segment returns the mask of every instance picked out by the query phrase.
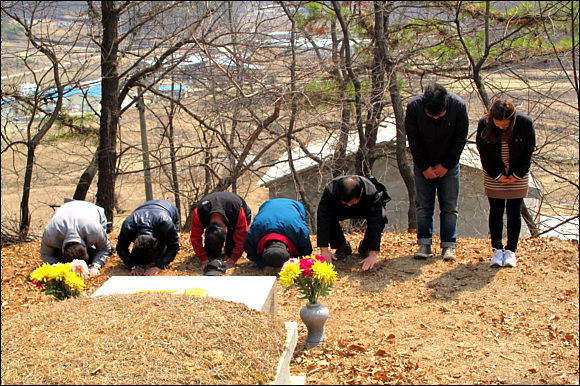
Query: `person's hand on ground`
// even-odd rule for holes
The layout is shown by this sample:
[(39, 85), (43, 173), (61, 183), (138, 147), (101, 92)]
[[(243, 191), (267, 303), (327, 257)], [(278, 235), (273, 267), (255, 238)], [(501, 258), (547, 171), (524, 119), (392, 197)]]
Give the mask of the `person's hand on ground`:
[(145, 273), (145, 269), (141, 267), (138, 266), (131, 270), (130, 275), (131, 276), (141, 276)]
[(234, 266), (236, 262), (230, 258), (225, 261), (226, 267), (228, 269), (232, 268)]
[(155, 275), (161, 271), (161, 269), (157, 267), (152, 267), (148, 269), (144, 272), (145, 277), (146, 276), (151, 276)]
[(328, 247), (321, 247), (320, 250), (320, 255), (325, 258), (325, 259), (328, 264), (332, 264), (332, 261), (337, 259), (333, 253), (331, 252), (330, 251)]
[(88, 272), (88, 276), (92, 278), (100, 276), (100, 272), (99, 269), (95, 268), (89, 268)]
[(362, 269), (366, 271), (372, 269), (376, 262), (378, 252), (376, 251), (369, 251), (369, 256), (360, 262), (361, 266), (362, 264)]

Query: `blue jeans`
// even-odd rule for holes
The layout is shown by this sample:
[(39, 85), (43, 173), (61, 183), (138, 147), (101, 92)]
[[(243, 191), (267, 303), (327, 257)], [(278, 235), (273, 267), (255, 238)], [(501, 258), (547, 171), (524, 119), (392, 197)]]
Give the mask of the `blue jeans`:
[(455, 249), (457, 234), (458, 202), (460, 179), (460, 168), (458, 163), (447, 171), (444, 177), (432, 179), (426, 179), (420, 169), (414, 165), (415, 197), (415, 201), (417, 221), (417, 236), (419, 245), (431, 245), (432, 241), (435, 203), (435, 196), (437, 195), (440, 211), (440, 224), (441, 248), (451, 247)]

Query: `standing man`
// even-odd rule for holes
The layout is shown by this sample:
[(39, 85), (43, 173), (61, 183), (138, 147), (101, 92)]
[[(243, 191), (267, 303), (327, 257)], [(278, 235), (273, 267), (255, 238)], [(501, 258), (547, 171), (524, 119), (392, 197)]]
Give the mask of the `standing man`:
[[(116, 250), (120, 258), (130, 270), (130, 276), (150, 276), (155, 275), (168, 266), (174, 259), (180, 248), (179, 243), (179, 237), (180, 219), (177, 207), (168, 201), (162, 200), (150, 200), (136, 208), (123, 222), (119, 235)], [(155, 262), (155, 266), (146, 269), (142, 266)], [(130, 253), (128, 247), (132, 243), (134, 244)]]
[(262, 204), (249, 229), (244, 242), (244, 248), (247, 258), (253, 261), (268, 275), (276, 274), (287, 260), (291, 257), (311, 255), (313, 250), (311, 243), (309, 231), (306, 221), (306, 214), (303, 204), (297, 201), (285, 198), (278, 198), (266, 201)]
[(432, 243), (435, 199), (437, 195), (440, 209), (440, 229), (442, 256), (445, 261), (456, 261), (455, 252), (457, 233), (458, 202), (460, 179), (460, 156), (466, 143), (469, 123), (466, 105), (460, 97), (447, 91), (441, 84), (433, 83), (425, 87), (425, 92), (414, 97), (408, 104), (406, 113), (405, 126), (414, 165), (415, 200), (417, 219), (417, 234), (419, 249), (415, 254), (415, 259), (425, 259), (432, 256)]
[[(328, 263), (352, 253), (352, 249), (345, 237), (339, 221), (347, 219), (364, 218), (368, 221), (364, 237), (359, 246), (358, 250), (361, 256), (365, 258), (361, 263), (363, 270), (371, 269), (374, 265), (380, 248), (381, 234), (384, 227), (388, 222), (385, 205), (390, 199), (385, 187), (373, 177), (366, 177), (354, 175), (338, 176), (327, 185), (320, 200), (317, 211), (317, 243), (322, 255)], [(331, 253), (328, 247), (329, 243), (331, 248), (336, 248), (335, 254)]]
[[(227, 268), (231, 268), (241, 256), (243, 252), (244, 241), (251, 221), (251, 211), (243, 198), (232, 192), (213, 192), (202, 198), (193, 212), (192, 217), (190, 240), (196, 254), (204, 269), (209, 261), (208, 257), (214, 258), (220, 256), (223, 249), (227, 258), (226, 263)], [(202, 233), (205, 237), (202, 243)]]
[(100, 269), (105, 265), (111, 252), (111, 244), (106, 232), (107, 220), (103, 208), (91, 203), (83, 201), (65, 199), (65, 203), (59, 208), (55, 212), (44, 230), (41, 242), (40, 254), (44, 263), (55, 264), (60, 262), (69, 263), (75, 260), (84, 260), (89, 266), (89, 277), (96, 277), (100, 275)]

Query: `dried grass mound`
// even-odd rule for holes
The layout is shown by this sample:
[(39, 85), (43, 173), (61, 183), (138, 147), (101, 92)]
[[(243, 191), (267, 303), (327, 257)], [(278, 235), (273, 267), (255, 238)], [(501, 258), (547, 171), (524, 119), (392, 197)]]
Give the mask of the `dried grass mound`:
[(275, 379), (278, 362), (285, 347), (286, 331), (283, 323), (271, 315), (250, 309), (246, 305), (212, 298), (162, 293), (144, 293), (139, 294), (102, 296), (91, 298), (70, 299), (56, 303), (32, 306), (26, 311), (2, 318), (1, 369), (2, 384), (265, 384)]

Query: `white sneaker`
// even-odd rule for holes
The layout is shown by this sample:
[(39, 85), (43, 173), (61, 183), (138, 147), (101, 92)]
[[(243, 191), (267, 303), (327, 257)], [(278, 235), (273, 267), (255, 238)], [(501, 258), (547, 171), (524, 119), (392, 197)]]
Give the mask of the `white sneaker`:
[(516, 267), (516, 260), (515, 253), (512, 251), (506, 249), (504, 253), (504, 266), (507, 267)]
[(490, 267), (500, 267), (504, 266), (504, 250), (502, 249), (494, 249), (493, 255), (490, 263)]

